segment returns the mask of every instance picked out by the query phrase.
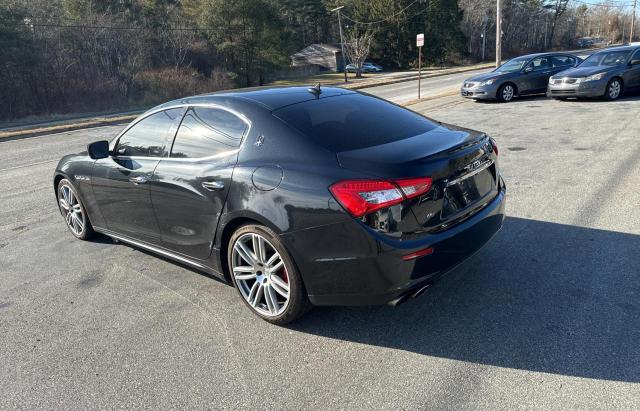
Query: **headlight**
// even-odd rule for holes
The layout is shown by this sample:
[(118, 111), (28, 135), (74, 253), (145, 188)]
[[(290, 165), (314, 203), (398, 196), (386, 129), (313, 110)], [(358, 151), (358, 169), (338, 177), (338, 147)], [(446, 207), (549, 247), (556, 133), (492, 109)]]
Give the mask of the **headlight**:
[(495, 82), (495, 79), (490, 79), (482, 82), (480, 82), (479, 86), (491, 85), (492, 84)]
[(587, 76), (583, 81), (585, 82), (601, 80), (604, 77), (605, 73), (599, 73), (589, 76)]
[(549, 80), (549, 84), (554, 84), (555, 80), (554, 78), (550, 77)]

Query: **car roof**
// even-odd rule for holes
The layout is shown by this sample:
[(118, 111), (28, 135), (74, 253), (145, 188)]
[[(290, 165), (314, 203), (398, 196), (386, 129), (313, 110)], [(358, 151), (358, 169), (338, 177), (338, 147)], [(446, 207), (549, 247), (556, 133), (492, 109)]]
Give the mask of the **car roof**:
[(259, 87), (225, 91), (215, 92), (206, 94), (187, 97), (165, 103), (152, 109), (155, 110), (180, 104), (213, 104), (225, 101), (234, 100), (244, 102), (253, 102), (273, 111), (286, 106), (316, 99), (321, 99), (340, 95), (357, 94), (354, 91), (337, 87), (320, 87), (321, 92), (317, 98), (316, 94), (310, 91), (311, 86), (302, 86), (300, 87)]
[(636, 45), (627, 45), (623, 46), (619, 46), (609, 47), (598, 51), (593, 54), (595, 54), (608, 52), (615, 51), (631, 51), (640, 48), (640, 46)]
[(547, 56), (566, 55), (575, 56), (575, 54), (570, 52), (545, 52), (541, 53), (535, 53), (514, 57), (513, 58), (513, 59), (518, 58), (529, 58), (529, 59), (542, 56)]

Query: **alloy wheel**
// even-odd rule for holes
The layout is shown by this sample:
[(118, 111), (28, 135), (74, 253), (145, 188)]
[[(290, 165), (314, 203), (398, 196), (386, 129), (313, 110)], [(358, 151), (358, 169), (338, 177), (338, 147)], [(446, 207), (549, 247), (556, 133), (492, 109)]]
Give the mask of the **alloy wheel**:
[(512, 99), (514, 95), (514, 91), (513, 86), (512, 86), (508, 84), (503, 88), (502, 95), (503, 100), (507, 102), (511, 100)]
[(83, 232), (86, 223), (86, 219), (76, 194), (70, 186), (66, 184), (62, 184), (59, 188), (58, 193), (58, 200), (60, 209), (70, 230), (77, 236), (81, 236)]
[(248, 233), (239, 237), (234, 243), (231, 258), (231, 271), (235, 282), (242, 296), (252, 308), (262, 315), (268, 317), (274, 317), (284, 313), (290, 301), (290, 286), (287, 268), (282, 257), (275, 248), (265, 237), (255, 233)]
[(613, 80), (610, 84), (608, 90), (609, 98), (613, 100), (614, 99), (618, 98), (621, 92), (621, 85), (619, 81), (617, 80)]

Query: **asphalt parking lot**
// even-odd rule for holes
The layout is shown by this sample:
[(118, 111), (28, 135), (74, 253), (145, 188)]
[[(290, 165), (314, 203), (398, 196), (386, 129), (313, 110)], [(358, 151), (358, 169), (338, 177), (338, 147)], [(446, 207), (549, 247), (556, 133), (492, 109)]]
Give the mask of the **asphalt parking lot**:
[(399, 307), (317, 308), (288, 329), (272, 326), (252, 315), (243, 305), (234, 289), (201, 273), (101, 237), (93, 242), (79, 242), (68, 232), (56, 207), (51, 178), (57, 160), (65, 153), (81, 150), (88, 142), (115, 135), (120, 127), (106, 127), (0, 143), (0, 408), (221, 408), (296, 409), (300, 408), (469, 409), (637, 409), (640, 398), (640, 97), (634, 96), (615, 102), (589, 101), (560, 102), (539, 98), (520, 99), (509, 104), (477, 103), (454, 96), (413, 106), (435, 119), (485, 131), (499, 142), (501, 171), (508, 186), (508, 217), (501, 232), (481, 251), (433, 287), (430, 292)]

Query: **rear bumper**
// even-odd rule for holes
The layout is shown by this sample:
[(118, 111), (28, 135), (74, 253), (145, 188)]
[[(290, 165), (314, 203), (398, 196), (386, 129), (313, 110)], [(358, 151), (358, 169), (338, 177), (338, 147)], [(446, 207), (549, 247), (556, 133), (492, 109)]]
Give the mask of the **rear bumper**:
[(554, 98), (577, 97), (599, 97), (604, 95), (605, 90), (607, 83), (606, 81), (593, 81), (593, 82), (570, 84), (561, 83), (561, 84), (548, 84), (547, 96)]
[[(464, 261), (485, 245), (501, 228), (505, 214), (506, 188), (501, 180), (501, 188), (497, 196), (469, 219), (441, 233), (428, 235), (417, 240), (406, 241), (396, 240), (379, 234), (355, 220), (341, 224), (310, 229), (283, 235), (282, 239), (291, 251), (301, 272), (311, 302), (315, 305), (375, 305), (391, 303), (407, 294), (412, 294)], [(406, 261), (401, 256), (433, 246), (433, 254)]]

